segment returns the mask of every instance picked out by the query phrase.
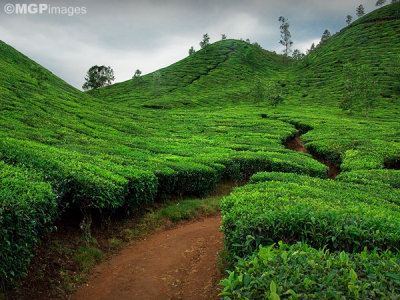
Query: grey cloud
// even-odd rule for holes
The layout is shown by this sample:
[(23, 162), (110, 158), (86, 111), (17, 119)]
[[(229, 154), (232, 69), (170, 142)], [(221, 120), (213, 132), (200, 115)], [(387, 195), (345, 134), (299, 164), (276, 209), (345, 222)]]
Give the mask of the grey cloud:
[[(130, 79), (136, 67), (147, 73), (168, 65), (186, 56), (188, 48), (193, 45), (197, 49), (203, 33), (208, 32), (212, 41), (220, 40), (220, 34), (225, 33), (231, 38), (249, 38), (252, 42), (257, 41), (266, 49), (280, 51), (278, 16), (283, 15), (289, 18), (294, 45), (304, 51), (308, 43), (318, 40), (326, 28), (335, 33), (345, 25), (345, 15), (354, 14), (356, 6), (360, 5), (360, 0), (338, 0), (334, 1), (316, 0), (249, 0), (245, 1), (233, 0), (194, 0), (190, 1), (176, 0), (124, 1), (88, 0), (84, 1), (70, 0), (36, 0), (39, 2), (24, 0), (0, 1), (0, 39), (13, 46), (74, 86), (80, 88), (86, 71), (92, 64), (104, 64), (113, 66), (118, 81)], [(48, 3), (54, 6), (74, 6), (87, 8), (87, 14), (72, 17), (55, 15), (6, 15), (3, 11), (4, 4), (9, 2), (14, 3)], [(373, 10), (373, 1), (368, 0), (367, 11)]]

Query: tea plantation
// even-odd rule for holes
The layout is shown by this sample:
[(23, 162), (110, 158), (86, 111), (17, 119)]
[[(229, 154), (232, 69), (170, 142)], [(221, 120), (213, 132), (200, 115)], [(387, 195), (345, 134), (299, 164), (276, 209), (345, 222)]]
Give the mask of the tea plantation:
[[(400, 257), (397, 253), (400, 246), (400, 78), (400, 2), (374, 11), (345, 28), (300, 61), (293, 61), (242, 41), (226, 40), (215, 43), (168, 67), (142, 77), (84, 93), (72, 87), (5, 43), (0, 41), (0, 274), (2, 283), (9, 283), (24, 275), (34, 246), (66, 209), (79, 208), (83, 215), (97, 214), (134, 213), (167, 196), (206, 196), (223, 178), (239, 182), (251, 179), (249, 184), (235, 190), (222, 204), (223, 227), (226, 248), (232, 263), (232, 271), (223, 284), (226, 299), (259, 299), (264, 297), (319, 298), (371, 298), (397, 296), (400, 290)], [(350, 62), (355, 65), (368, 65), (379, 93), (367, 119), (363, 110), (350, 113), (338, 107), (344, 93), (343, 66)], [(273, 107), (267, 99), (257, 99), (254, 94), (256, 82), (280, 86), (284, 93), (284, 102)], [(298, 134), (310, 154), (287, 150), (283, 144)], [(330, 162), (343, 171), (334, 181), (327, 178), (328, 168), (310, 155)]]

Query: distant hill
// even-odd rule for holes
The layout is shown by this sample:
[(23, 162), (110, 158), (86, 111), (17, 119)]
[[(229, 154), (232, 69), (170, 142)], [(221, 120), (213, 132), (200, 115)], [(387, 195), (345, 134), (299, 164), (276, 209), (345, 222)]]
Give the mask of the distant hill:
[[(156, 71), (160, 76), (158, 91), (155, 92), (153, 77), (156, 72), (143, 76), (141, 81), (137, 82), (133, 79), (89, 92), (93, 96), (111, 101), (128, 101), (136, 103), (152, 105), (168, 106), (172, 103), (163, 103), (162, 96), (174, 97), (177, 105), (185, 105), (197, 103), (201, 105), (205, 98), (220, 98), (221, 94), (230, 93), (235, 98), (235, 94), (242, 96), (242, 92), (247, 92), (248, 88), (244, 87), (256, 77), (273, 77), (283, 66), (283, 60), (282, 56), (275, 54), (243, 41), (231, 40), (225, 40), (217, 42), (170, 66)], [(149, 102), (150, 98), (156, 98)], [(205, 100), (208, 102), (213, 100)]]
[(400, 65), (400, 3), (395, 3), (374, 11), (353, 22), (349, 27), (346, 27), (336, 34), (332, 36), (330, 40), (319, 46), (307, 56), (303, 61), (299, 63), (294, 73), (298, 75), (295, 84), (300, 86), (306, 90), (312, 90), (317, 94), (331, 95), (336, 99), (342, 91), (343, 81), (342, 71), (345, 64), (350, 63), (355, 66), (359, 66), (365, 64), (371, 67), (371, 76), (375, 77), (377, 86), (381, 91), (381, 95), (385, 98), (392, 98), (393, 95), (400, 95), (399, 71)]

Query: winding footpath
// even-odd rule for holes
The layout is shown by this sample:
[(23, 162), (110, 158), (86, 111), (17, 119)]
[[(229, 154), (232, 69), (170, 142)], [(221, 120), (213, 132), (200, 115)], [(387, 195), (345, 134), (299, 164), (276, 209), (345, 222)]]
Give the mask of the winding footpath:
[[(300, 138), (302, 134), (298, 134), (291, 140), (285, 143), (285, 147), (290, 150), (291, 150), (304, 153), (308, 153), (307, 149), (304, 146)], [(328, 171), (328, 179), (335, 179), (337, 175), (341, 174), (341, 169), (338, 167), (325, 160), (314, 157), (313, 156), (314, 159), (327, 166), (329, 170)]]
[[(217, 266), (218, 254), (223, 248), (223, 234), (220, 230), (221, 222), (221, 217), (217, 216), (181, 225), (173, 229), (154, 234), (125, 248), (119, 253), (95, 268), (87, 282), (71, 299), (76, 300), (125, 300), (138, 299), (142, 300), (151, 299), (161, 300), (166, 299), (218, 299), (218, 286), (221, 276)], [(300, 135), (285, 143), (286, 148), (296, 151), (308, 153), (300, 139)], [(329, 178), (333, 179), (340, 173), (340, 169), (327, 162), (318, 160), (329, 167)], [(232, 187), (223, 192), (228, 195)]]
[(223, 249), (223, 235), (220, 229), (222, 219), (218, 216), (182, 225), (174, 229), (157, 233), (124, 249), (117, 255), (97, 267), (88, 281), (72, 298), (77, 300), (140, 299), (217, 299), (217, 286), (221, 276), (217, 266), (218, 253)]

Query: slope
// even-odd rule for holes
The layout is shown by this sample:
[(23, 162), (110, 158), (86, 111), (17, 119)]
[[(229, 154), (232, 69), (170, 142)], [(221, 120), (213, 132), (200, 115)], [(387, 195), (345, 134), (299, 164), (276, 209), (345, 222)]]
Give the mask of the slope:
[[(250, 61), (244, 74), (240, 63), (244, 54), (259, 57), (260, 66), (272, 63), (280, 65), (275, 56), (242, 42), (227, 41), (204, 50), (198, 54), (198, 62), (205, 54), (215, 58), (205, 64), (210, 66), (194, 75), (188, 74), (186, 83), (180, 87), (180, 80), (163, 85), (158, 98), (149, 98), (157, 101), (168, 94), (169, 99), (177, 99), (172, 107), (182, 105), (184, 97), (192, 99), (191, 94), (197, 94), (191, 101), (196, 109), (190, 111), (177, 109), (165, 110), (150, 109), (127, 101), (123, 103), (100, 99), (74, 89), (40, 66), (6, 44), (1, 44), (1, 62), (5, 69), (0, 78), (1, 122), (0, 160), (11, 166), (27, 169), (37, 181), (49, 183), (58, 205), (56, 211), (52, 208), (28, 222), (23, 214), (16, 217), (31, 234), (30, 243), (16, 238), (19, 234), (14, 219), (4, 219), (5, 214), (13, 210), (8, 197), (20, 200), (21, 210), (29, 208), (28, 201), (18, 186), (0, 195), (2, 226), (7, 233), (0, 242), (1, 253), (13, 253), (12, 246), (25, 247), (26, 251), (6, 258), (1, 268), (2, 280), (8, 282), (23, 275), (35, 243), (51, 222), (68, 207), (80, 208), (83, 219), (82, 227), (88, 235), (92, 212), (111, 213), (116, 211), (133, 212), (156, 199), (171, 195), (204, 195), (210, 192), (223, 177), (240, 181), (258, 171), (289, 171), (321, 177), (326, 177), (326, 167), (314, 161), (310, 155), (293, 153), (283, 148), (282, 142), (295, 133), (294, 127), (284, 122), (262, 118), (257, 107), (248, 106), (245, 110), (225, 104), (234, 102), (230, 100), (229, 93), (248, 93), (249, 87), (239, 79), (229, 80), (233, 74), (242, 74), (247, 79), (260, 72)], [(197, 64), (190, 59), (162, 71), (165, 77), (174, 78), (176, 72), (185, 68), (186, 62)], [(226, 88), (221, 92), (217, 85), (222, 79), (227, 81)], [(26, 263), (19, 265), (14, 264), (15, 259)], [(230, 49), (232, 45), (239, 45), (237, 50)], [(226, 50), (221, 56), (219, 52), (221, 48)], [(205, 89), (204, 94), (198, 93), (199, 89)], [(2, 178), (2, 183), (6, 183), (8, 178)]]
[(248, 83), (253, 81), (256, 76), (273, 77), (283, 66), (283, 58), (271, 52), (266, 51), (257, 46), (242, 41), (232, 40), (223, 40), (215, 43), (168, 67), (144, 76), (139, 80), (134, 79), (112, 85), (89, 93), (99, 98), (111, 101), (126, 102), (132, 105), (158, 106), (162, 108), (212, 105), (220, 103), (224, 105), (239, 101), (249, 93)]
[(337, 98), (344, 92), (344, 82), (343, 69), (346, 64), (351, 64), (355, 67), (365, 65), (369, 67), (368, 75), (373, 77), (377, 87), (380, 91), (380, 97), (384, 103), (394, 104), (393, 98), (400, 95), (399, 71), (400, 65), (400, 58), (399, 54), (400, 42), (400, 3), (395, 3), (374, 11), (357, 20), (334, 35), (326, 42), (321, 44), (296, 66), (295, 71), (297, 73), (296, 84), (306, 91), (313, 90), (314, 94), (320, 96), (322, 101), (329, 101), (330, 97)]

